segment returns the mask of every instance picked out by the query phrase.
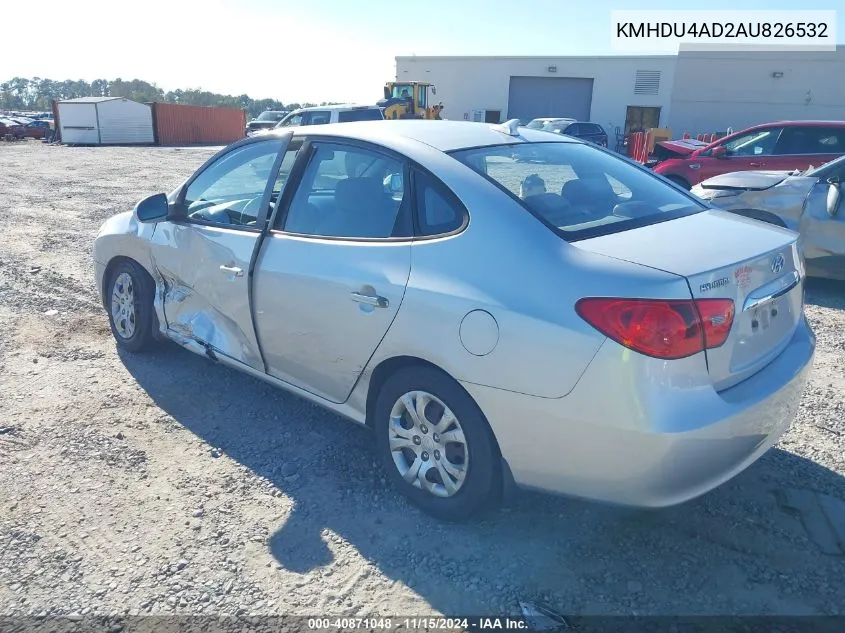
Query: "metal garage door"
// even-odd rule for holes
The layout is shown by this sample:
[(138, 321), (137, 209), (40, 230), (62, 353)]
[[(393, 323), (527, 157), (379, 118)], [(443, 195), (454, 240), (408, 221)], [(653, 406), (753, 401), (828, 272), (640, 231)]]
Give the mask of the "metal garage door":
[(593, 86), (593, 78), (539, 77), (512, 76), (510, 79), (508, 119), (517, 118), (525, 120), (541, 117), (563, 117), (589, 121), (590, 117)]

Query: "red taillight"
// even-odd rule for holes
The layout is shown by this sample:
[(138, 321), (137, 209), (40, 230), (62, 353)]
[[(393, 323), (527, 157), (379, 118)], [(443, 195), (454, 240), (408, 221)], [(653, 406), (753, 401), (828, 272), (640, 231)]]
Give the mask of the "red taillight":
[(726, 299), (680, 300), (629, 299), (625, 298), (585, 298), (578, 301), (575, 307), (578, 314), (603, 334), (629, 348), (646, 355), (663, 359), (680, 359), (723, 344), (727, 338), (733, 322), (734, 310), (733, 301)]
[(695, 301), (704, 327), (705, 347), (709, 349), (716, 348), (724, 344), (730, 333), (734, 318), (734, 302), (729, 299), (700, 299)]

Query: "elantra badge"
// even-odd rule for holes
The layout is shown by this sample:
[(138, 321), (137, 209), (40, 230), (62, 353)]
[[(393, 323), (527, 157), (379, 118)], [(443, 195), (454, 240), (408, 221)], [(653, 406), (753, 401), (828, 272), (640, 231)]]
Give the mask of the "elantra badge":
[(728, 285), (730, 282), (729, 278), (725, 277), (724, 278), (718, 279), (712, 282), (705, 283), (700, 285), (700, 291), (702, 293), (722, 287)]

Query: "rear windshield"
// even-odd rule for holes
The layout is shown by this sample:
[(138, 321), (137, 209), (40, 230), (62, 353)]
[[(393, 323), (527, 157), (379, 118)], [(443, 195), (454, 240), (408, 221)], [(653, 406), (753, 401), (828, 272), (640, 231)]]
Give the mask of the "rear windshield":
[(339, 112), (338, 117), (338, 122), (366, 121), (383, 119), (382, 111), (378, 108), (369, 108), (367, 109), (343, 111)]
[(452, 156), (484, 176), (518, 200), (526, 208), (570, 241), (626, 230), (698, 212), (707, 208), (704, 204), (645, 170), (592, 146), (579, 143), (542, 142), (493, 146), (452, 152)]

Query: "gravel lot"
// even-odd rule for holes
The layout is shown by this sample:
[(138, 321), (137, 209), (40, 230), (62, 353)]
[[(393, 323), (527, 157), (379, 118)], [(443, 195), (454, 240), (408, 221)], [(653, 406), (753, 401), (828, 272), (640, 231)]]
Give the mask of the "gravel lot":
[(564, 614), (845, 614), (845, 298), (845, 285), (810, 282), (807, 311), (818, 336), (816, 367), (796, 424), (776, 449), (735, 480), (699, 500), (668, 510), (638, 512), (531, 494), (483, 521), (457, 526), (440, 524), (415, 510), (391, 492), (375, 467), (368, 432), (283, 392), (171, 345), (155, 355), (134, 357), (118, 355), (94, 289), (90, 247), (101, 221), (149, 193), (170, 190), (215, 151), (209, 148), (72, 148), (25, 142), (0, 144), (0, 505), (0, 616), (47, 614), (393, 614), (516, 613), (518, 600), (544, 601)]

